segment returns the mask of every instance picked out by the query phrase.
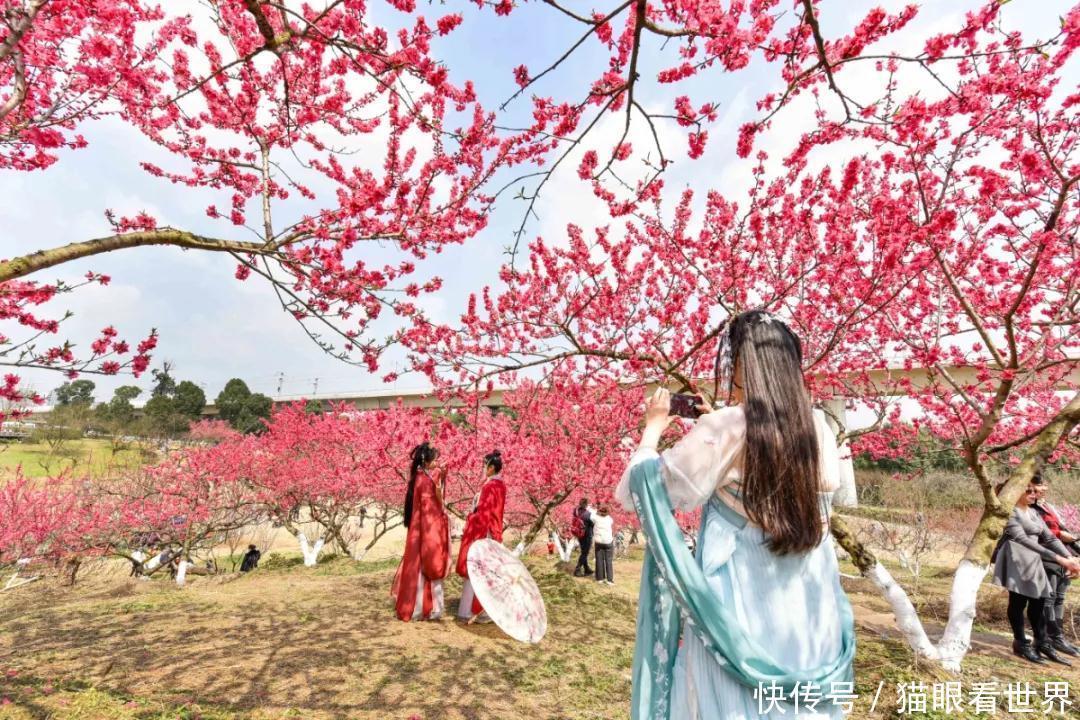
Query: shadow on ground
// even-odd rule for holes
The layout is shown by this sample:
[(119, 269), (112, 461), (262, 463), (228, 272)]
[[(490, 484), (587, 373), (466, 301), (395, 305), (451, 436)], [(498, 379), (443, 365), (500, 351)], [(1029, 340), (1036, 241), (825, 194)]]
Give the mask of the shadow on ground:
[[(0, 668), (13, 668), (14, 676), (0, 679), (0, 693), (33, 718), (58, 717), (55, 697), (90, 688), (115, 700), (117, 714), (102, 717), (158, 718), (156, 707), (199, 708), (200, 717), (420, 718), (625, 718), (635, 622), (633, 603), (611, 591), (607, 593), (539, 564), (535, 572), (547, 600), (551, 630), (539, 647), (513, 642), (493, 626), (464, 626), (452, 621), (404, 624), (394, 618), (389, 589), (394, 568), (391, 562), (359, 574), (348, 560), (313, 569), (293, 567), (241, 577), (200, 579), (181, 591), (163, 582), (104, 581), (66, 590), (45, 586), (38, 592), (0, 599)], [(454, 598), (461, 589), (455, 577), (447, 584), (448, 597)]]
[[(550, 632), (541, 644), (532, 647), (512, 641), (493, 626), (465, 626), (450, 620), (439, 623), (401, 623), (395, 619), (389, 589), (394, 569), (393, 561), (360, 563), (339, 559), (309, 569), (286, 561), (252, 574), (198, 578), (182, 591), (163, 581), (140, 582), (116, 576), (90, 578), (72, 590), (43, 582), (0, 596), (0, 720), (265, 720), (287, 718), (310, 720), (625, 720), (628, 715), (640, 559), (618, 562), (615, 588), (573, 578), (546, 559), (529, 560), (548, 607)], [(894, 718), (897, 682), (955, 680), (916, 662), (899, 635), (888, 608), (864, 580), (845, 581), (858, 622), (857, 689), (861, 697), (852, 718)], [(1064, 679), (1080, 688), (1080, 668), (1032, 667), (1011, 657), (1007, 637), (997, 625), (978, 629), (961, 680), (966, 686), (985, 681), (1040, 683)], [(447, 582), (448, 614), (455, 613), (460, 584), (455, 576)], [(879, 711), (869, 713), (870, 700), (880, 683), (888, 697)], [(986, 588), (989, 603), (996, 588)]]

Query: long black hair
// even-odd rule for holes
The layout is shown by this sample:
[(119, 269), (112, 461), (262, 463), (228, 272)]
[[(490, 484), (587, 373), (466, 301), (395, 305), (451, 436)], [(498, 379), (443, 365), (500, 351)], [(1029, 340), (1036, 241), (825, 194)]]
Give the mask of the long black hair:
[(819, 504), (820, 481), (819, 450), (812, 408), (802, 373), (802, 350), (800, 340), (786, 324), (760, 309), (743, 313), (732, 319), (728, 329), (732, 365), (740, 370), (746, 420), (746, 438), (743, 462), (743, 501), (748, 517), (769, 534), (769, 549), (780, 555), (808, 551), (821, 543), (824, 533)]
[(414, 490), (416, 478), (421, 469), (434, 460), (438, 455), (438, 450), (425, 441), (413, 449), (410, 454), (410, 463), (409, 480), (404, 505), (404, 518), (403, 523), (406, 528), (410, 526), (413, 507)]
[(501, 451), (496, 449), (484, 457), (483, 462), (485, 468), (489, 466), (493, 467), (495, 475), (497, 475), (501, 472), (503, 465), (501, 454)]

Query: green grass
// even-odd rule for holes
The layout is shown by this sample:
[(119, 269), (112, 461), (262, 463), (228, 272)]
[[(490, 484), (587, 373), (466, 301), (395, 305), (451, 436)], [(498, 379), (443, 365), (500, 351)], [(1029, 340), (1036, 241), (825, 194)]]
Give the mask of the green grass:
[[(996, 682), (1002, 691), (1009, 683), (1029, 683), (1041, 698), (1044, 683), (1070, 681), (1073, 688), (1077, 685), (1073, 676), (1057, 674), (1054, 665), (1036, 666), (975, 652), (966, 656), (961, 674), (957, 676), (925, 664), (916, 664), (906, 644), (895, 638), (884, 639), (865, 632), (858, 635), (855, 675), (858, 699), (853, 717), (894, 718), (916, 717), (942, 720), (946, 718), (968, 720), (991, 717), (989, 713), (977, 714), (967, 704), (967, 695), (976, 683)], [(960, 682), (965, 707), (964, 711), (947, 713), (931, 709), (934, 683)], [(900, 715), (897, 691), (900, 684), (922, 682), (926, 687), (927, 711)], [(1033, 706), (1038, 709), (1029, 715), (1007, 713), (1005, 697), (1000, 697), (998, 704), (998, 713), (993, 717), (1078, 717), (1074, 715), (1057, 713), (1043, 714), (1041, 705), (1037, 700)], [(870, 715), (869, 708), (881, 682), (883, 684), (876, 711)]]
[(25, 477), (35, 478), (53, 476), (68, 472), (78, 475), (89, 474), (95, 477), (101, 477), (120, 469), (130, 469), (156, 460), (155, 454), (135, 446), (128, 446), (114, 454), (110, 442), (104, 439), (86, 438), (65, 442), (57, 452), (44, 443), (22, 442), (0, 443), (0, 480), (13, 476), (20, 465)]
[(0, 681), (0, 720), (13, 720), (36, 719), (40, 717), (94, 720), (235, 720), (238, 716), (232, 712), (196, 702), (173, 703), (166, 701), (148, 699), (92, 686), (85, 683), (66, 681), (47, 682), (37, 677), (19, 676)]

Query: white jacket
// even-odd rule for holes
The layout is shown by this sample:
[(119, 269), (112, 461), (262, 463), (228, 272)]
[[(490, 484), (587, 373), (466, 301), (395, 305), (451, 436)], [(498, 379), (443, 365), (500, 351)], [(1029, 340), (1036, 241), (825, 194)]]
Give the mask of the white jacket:
[(595, 512), (590, 512), (590, 518), (594, 524), (593, 531), (593, 542), (601, 544), (612, 544), (614, 536), (613, 533), (613, 518), (610, 514), (606, 516), (602, 516)]

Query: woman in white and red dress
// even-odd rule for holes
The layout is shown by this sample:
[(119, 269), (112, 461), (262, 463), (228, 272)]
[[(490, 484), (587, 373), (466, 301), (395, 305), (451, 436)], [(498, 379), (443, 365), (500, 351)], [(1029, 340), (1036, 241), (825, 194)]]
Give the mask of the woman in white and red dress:
[(410, 477), (404, 508), (404, 523), (408, 531), (403, 557), (394, 580), (392, 592), (396, 600), (396, 615), (403, 621), (419, 619), (440, 620), (444, 606), (443, 581), (449, 570), (450, 543), (448, 518), (443, 499), (446, 475), (446, 468), (436, 469), (437, 450), (425, 441), (411, 452)]
[(500, 451), (495, 450), (484, 458), (484, 466), (487, 479), (480, 491), (465, 526), (458, 555), (456, 572), (465, 580), (457, 617), (471, 621), (487, 619), (479, 602), (475, 597), (468, 574), (467, 559), (469, 549), (476, 540), (488, 538), (501, 542), (503, 533), (503, 520), (506, 492), (506, 487), (501, 478), (502, 462)]

